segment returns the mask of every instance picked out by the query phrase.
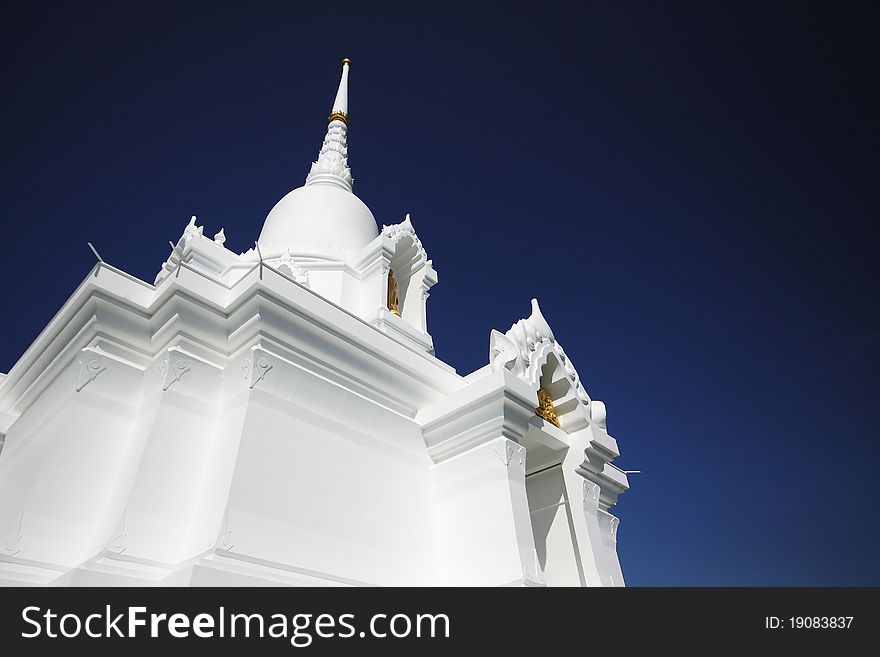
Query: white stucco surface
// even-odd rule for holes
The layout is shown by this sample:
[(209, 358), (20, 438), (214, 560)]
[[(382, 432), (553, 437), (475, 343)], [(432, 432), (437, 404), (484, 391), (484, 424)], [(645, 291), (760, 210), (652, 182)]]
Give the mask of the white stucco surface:
[[(605, 405), (591, 398), (537, 304), (506, 331), (490, 332), (487, 365), (464, 377), (435, 357), (426, 314), (429, 291), (439, 278), (409, 218), (379, 229), (369, 209), (353, 194), (347, 157), (348, 67), (346, 63), (323, 147), (304, 185), (285, 196), (267, 216), (257, 247), (239, 255), (226, 248), (222, 227), (211, 239), (194, 216), (151, 284), (99, 261), (7, 375), (0, 375), (0, 585), (555, 585), (618, 586), (624, 583), (616, 551), (618, 520), (610, 512), (629, 483), (611, 463), (618, 455), (617, 441), (609, 435)], [(559, 427), (536, 415), (539, 388), (551, 396)], [(391, 272), (398, 290), (396, 313), (388, 303)]]

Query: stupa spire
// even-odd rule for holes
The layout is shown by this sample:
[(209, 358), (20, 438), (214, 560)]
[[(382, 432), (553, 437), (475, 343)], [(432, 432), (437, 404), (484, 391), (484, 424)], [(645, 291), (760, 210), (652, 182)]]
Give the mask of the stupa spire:
[(306, 180), (306, 185), (321, 184), (331, 184), (352, 192), (352, 177), (348, 163), (347, 130), (349, 122), (348, 111), (348, 75), (351, 61), (346, 57), (342, 62), (342, 70), (340, 82), (330, 115), (329, 115), (327, 132), (317, 159), (312, 165)]
[(349, 121), (348, 116), (348, 77), (351, 60), (345, 57), (342, 62), (343, 67), (340, 82), (334, 103), (328, 121), (332, 121), (338, 119), (348, 125)]

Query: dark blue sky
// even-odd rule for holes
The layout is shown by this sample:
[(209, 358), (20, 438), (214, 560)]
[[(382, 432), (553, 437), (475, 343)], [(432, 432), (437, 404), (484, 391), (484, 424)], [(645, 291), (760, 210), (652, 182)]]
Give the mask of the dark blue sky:
[(231, 249), (247, 250), (276, 200), (303, 181), (322, 139), (343, 56), (352, 57), (350, 153), (356, 191), (383, 224), (398, 222), (407, 210), (440, 275), (429, 302), (429, 324), (439, 356), (465, 374), (487, 362), (488, 334), (526, 315), (534, 295), (593, 398), (607, 401), (609, 430), (620, 442), (622, 467), (642, 470), (620, 502), (619, 554), (631, 585), (880, 585), (880, 507), (878, 503), (878, 191), (877, 14), (845, 7), (733, 3), (459, 4), (242, 3), (238, 9), (156, 1), (147, 3), (23, 3), (0, 20), (4, 306), (0, 370), (7, 371), (94, 264), (85, 242), (93, 241), (108, 261), (150, 282), (193, 213), (211, 234), (224, 225)]

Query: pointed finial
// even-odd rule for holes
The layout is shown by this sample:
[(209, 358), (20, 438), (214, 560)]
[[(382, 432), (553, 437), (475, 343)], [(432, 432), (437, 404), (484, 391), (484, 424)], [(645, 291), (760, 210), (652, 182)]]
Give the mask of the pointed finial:
[(554, 340), (554, 336), (552, 330), (543, 315), (536, 298), (531, 298), (531, 314), (528, 320), (537, 330), (538, 334), (547, 337), (552, 340)]
[(197, 226), (196, 222), (198, 218), (193, 214), (188, 224), (184, 230), (183, 238), (190, 238), (199, 235), (203, 235), (204, 226)]
[(348, 108), (348, 72), (352, 61), (348, 58), (344, 58), (342, 62), (342, 72), (340, 82), (331, 113), (328, 118), (328, 123), (337, 120), (342, 121), (345, 125), (349, 125)]

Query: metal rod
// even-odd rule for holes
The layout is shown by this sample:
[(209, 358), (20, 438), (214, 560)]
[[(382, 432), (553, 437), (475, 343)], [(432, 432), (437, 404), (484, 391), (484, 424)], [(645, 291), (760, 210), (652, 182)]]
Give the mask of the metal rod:
[(103, 263), (104, 261), (100, 254), (99, 254), (97, 250), (91, 242), (87, 242), (88, 247), (89, 247), (97, 259), (98, 261)]
[(259, 271), (259, 279), (262, 280), (263, 269), (263, 259), (262, 255), (261, 250), (257, 241), (255, 241), (255, 247), (257, 251), (259, 259), (260, 270)]

